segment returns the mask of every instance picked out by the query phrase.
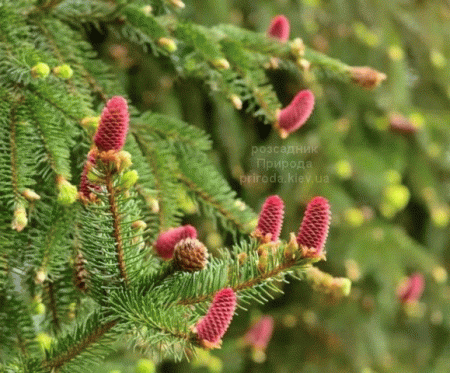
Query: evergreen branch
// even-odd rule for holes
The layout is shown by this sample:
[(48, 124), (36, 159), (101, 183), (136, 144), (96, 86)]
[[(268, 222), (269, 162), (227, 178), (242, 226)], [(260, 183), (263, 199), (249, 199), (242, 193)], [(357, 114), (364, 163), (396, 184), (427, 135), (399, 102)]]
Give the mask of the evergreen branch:
[(115, 189), (113, 185), (112, 175), (108, 172), (105, 178), (110, 210), (112, 216), (113, 222), (113, 235), (115, 239), (116, 244), (117, 260), (121, 278), (124, 280), (126, 285), (129, 285), (129, 280), (124, 259), (124, 254), (123, 241), (121, 229), (121, 220), (116, 201), (115, 194)]
[(237, 230), (243, 233), (250, 233), (253, 227), (253, 222), (256, 216), (245, 204), (235, 198), (235, 192), (231, 190), (230, 186), (210, 163), (204, 153), (197, 153), (187, 152), (184, 154), (178, 154), (178, 158), (180, 169), (177, 177), (197, 198), (201, 203), (208, 208), (209, 215), (215, 216), (219, 216), (224, 226), (233, 232)]
[(62, 367), (71, 361), (86, 350), (86, 349), (95, 344), (102, 338), (112, 329), (118, 324), (117, 320), (111, 320), (96, 326), (89, 334), (84, 336), (78, 341), (74, 344), (67, 347), (69, 348), (57, 353), (48, 360), (43, 361), (41, 364), (42, 367), (55, 371)]
[(178, 178), (190, 191), (192, 191), (200, 197), (207, 203), (220, 212), (225, 218), (233, 223), (240, 230), (244, 231), (244, 227), (238, 219), (229, 212), (226, 208), (216, 201), (214, 197), (206, 192), (200, 187), (191, 180), (183, 175), (179, 173)]
[(46, 1), (42, 1), (42, 3), (38, 5), (38, 7), (41, 11), (45, 11), (46, 12), (50, 11), (62, 2), (64, 0), (44, 0)]

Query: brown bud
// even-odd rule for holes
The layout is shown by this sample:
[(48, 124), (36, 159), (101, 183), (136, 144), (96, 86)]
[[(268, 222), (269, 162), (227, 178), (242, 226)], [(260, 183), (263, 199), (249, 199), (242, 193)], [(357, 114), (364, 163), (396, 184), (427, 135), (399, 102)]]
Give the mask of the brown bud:
[(199, 240), (191, 238), (187, 238), (182, 240), (177, 243), (174, 249), (173, 263), (175, 268), (179, 270), (184, 271), (190, 272), (199, 271), (205, 268), (207, 264), (208, 252), (204, 244), (199, 241)]
[(369, 67), (350, 67), (350, 75), (352, 82), (366, 89), (372, 89), (376, 87), (383, 81), (387, 78), (386, 74), (380, 72)]

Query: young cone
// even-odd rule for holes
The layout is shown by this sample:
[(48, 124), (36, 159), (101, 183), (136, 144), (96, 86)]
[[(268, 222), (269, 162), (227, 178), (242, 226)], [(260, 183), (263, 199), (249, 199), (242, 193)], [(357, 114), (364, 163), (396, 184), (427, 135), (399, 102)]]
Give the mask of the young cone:
[(297, 244), (305, 250), (304, 256), (321, 257), (328, 233), (330, 221), (330, 207), (328, 201), (324, 198), (319, 196), (312, 199), (309, 203), (306, 209), (297, 237)]
[(308, 119), (313, 111), (315, 99), (313, 93), (309, 90), (302, 90), (296, 95), (289, 105), (279, 111), (276, 126), (282, 138), (286, 138), (291, 133), (300, 128)]
[(390, 115), (389, 120), (389, 127), (392, 132), (395, 132), (404, 135), (410, 135), (416, 133), (418, 129), (413, 123), (403, 116), (399, 114), (394, 113)]
[(217, 348), (221, 345), (221, 340), (231, 322), (237, 303), (236, 295), (231, 288), (224, 288), (216, 294), (210, 307), (206, 315), (199, 322), (194, 329), (203, 347), (208, 348)]
[(265, 241), (278, 241), (280, 233), (283, 222), (284, 212), (284, 204), (282, 199), (276, 195), (272, 196), (268, 197), (264, 203), (259, 216), (258, 223), (255, 233), (256, 236), (260, 236)]
[(274, 320), (272, 316), (263, 316), (255, 323), (245, 335), (244, 338), (244, 342), (256, 349), (261, 350), (265, 350), (272, 336), (274, 324)]
[(174, 252), (175, 246), (178, 242), (184, 239), (189, 238), (195, 239), (197, 236), (197, 231), (192, 225), (186, 225), (175, 228), (169, 230), (160, 234), (157, 240), (154, 245), (154, 247), (158, 255), (164, 259), (168, 260), (172, 258)]
[(279, 40), (284, 42), (288, 40), (289, 39), (290, 29), (290, 24), (288, 20), (285, 16), (281, 15), (279, 15), (273, 18), (267, 31), (268, 36), (279, 39)]
[(108, 101), (102, 113), (99, 125), (96, 133), (94, 137), (94, 141), (100, 151), (116, 150), (117, 151), (121, 150), (125, 142), (126, 135), (128, 130), (129, 117), (128, 110), (128, 106), (126, 100), (120, 96), (115, 96)]
[(175, 246), (174, 250), (173, 261), (174, 267), (178, 270), (190, 272), (199, 271), (205, 268), (207, 264), (208, 252), (205, 246), (199, 240), (191, 238), (187, 238), (178, 242)]
[(397, 294), (399, 299), (402, 303), (410, 303), (415, 302), (419, 300), (424, 290), (425, 284), (424, 276), (420, 273), (414, 273), (403, 283), (399, 286), (397, 290)]

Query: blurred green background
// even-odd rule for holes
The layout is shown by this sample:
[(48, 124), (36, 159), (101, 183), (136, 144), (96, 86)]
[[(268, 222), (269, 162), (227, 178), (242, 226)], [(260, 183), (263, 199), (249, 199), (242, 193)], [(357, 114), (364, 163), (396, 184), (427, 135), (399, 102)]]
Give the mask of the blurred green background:
[[(316, 194), (329, 198), (332, 208), (332, 225), (327, 247), (327, 261), (319, 264), (321, 269), (335, 276), (347, 276), (354, 282), (349, 298), (340, 299), (314, 291), (306, 281), (282, 285), (285, 294), (262, 306), (251, 304), (246, 306), (250, 312), (239, 312), (224, 339), (223, 348), (182, 363), (162, 362), (152, 355), (159, 372), (361, 372), (450, 372), (450, 288), (446, 282), (449, 258), (450, 140), (450, 42), (450, 2), (419, 0), (283, 0), (273, 1), (239, 0), (186, 0), (181, 17), (206, 25), (229, 23), (264, 33), (274, 15), (284, 14), (291, 22), (291, 38), (301, 37), (307, 45), (353, 66), (370, 66), (387, 74), (387, 80), (373, 92), (339, 82), (320, 72), (307, 72), (301, 76), (275, 70), (268, 72), (284, 105), (301, 89), (308, 88), (316, 94), (316, 106), (312, 116), (302, 129), (283, 141), (277, 133), (242, 110), (238, 111), (225, 99), (212, 91), (201, 81), (180, 77), (167, 61), (143, 53), (139, 48), (101, 30), (90, 29), (90, 36), (105, 60), (114, 66), (135, 106), (178, 117), (207, 131), (213, 139), (216, 164), (242, 199), (258, 212), (267, 195), (278, 194), (286, 201), (286, 216), (282, 236), (286, 238), (298, 229), (307, 202)], [(212, 250), (232, 243), (231, 238), (216, 230), (212, 222), (203, 219), (181, 185), (179, 191), (180, 204), (191, 214), (189, 222), (198, 227), (200, 237)], [(272, 315), (275, 321), (273, 336), (265, 352), (256, 352), (242, 344), (242, 336), (261, 314)], [(425, 276), (425, 291), (420, 301), (405, 305), (399, 301), (396, 290), (401, 281), (415, 271)], [(137, 372), (136, 361), (144, 356), (127, 352), (110, 357), (98, 372)], [(304, 161), (305, 168), (273, 166), (275, 161)], [(401, 133), (392, 130), (399, 121), (412, 128), (413, 133)], [(273, 151), (283, 145), (302, 150), (289, 154)]]

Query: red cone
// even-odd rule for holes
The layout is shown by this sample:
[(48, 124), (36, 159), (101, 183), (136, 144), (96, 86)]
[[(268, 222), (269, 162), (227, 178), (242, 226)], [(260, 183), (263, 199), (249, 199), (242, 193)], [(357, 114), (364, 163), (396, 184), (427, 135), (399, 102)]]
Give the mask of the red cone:
[(162, 258), (167, 260), (172, 258), (174, 251), (175, 245), (180, 241), (187, 238), (197, 238), (197, 231), (192, 225), (186, 225), (175, 228), (169, 230), (160, 234), (154, 246), (157, 253)]
[(236, 296), (234, 292), (231, 288), (224, 288), (216, 294), (210, 307), (207, 313), (195, 327), (196, 332), (200, 340), (208, 347), (218, 347), (233, 317), (237, 302)]
[(297, 237), (297, 242), (299, 246), (303, 246), (310, 250), (310, 255), (317, 256), (321, 255), (327, 238), (330, 221), (330, 207), (328, 201), (322, 197), (314, 197), (309, 203), (305, 212)]
[(102, 113), (98, 128), (94, 138), (94, 141), (100, 151), (116, 150), (117, 151), (121, 150), (125, 142), (126, 135), (128, 130), (129, 117), (128, 110), (128, 106), (126, 100), (120, 96), (115, 96), (108, 101)]
[(263, 237), (270, 233), (271, 236), (271, 241), (276, 241), (278, 240), (283, 222), (284, 212), (284, 204), (282, 199), (277, 195), (269, 196), (264, 203), (259, 216), (257, 228), (256, 229)]
[(279, 15), (273, 18), (267, 31), (268, 36), (279, 39), (279, 40), (284, 42), (288, 40), (289, 39), (290, 29), (290, 24), (288, 20), (285, 16), (281, 15)]
[(305, 123), (313, 111), (315, 99), (313, 93), (309, 90), (302, 90), (296, 95), (289, 105), (284, 108), (279, 112), (277, 124), (281, 137), (286, 138), (291, 133), (295, 131)]

